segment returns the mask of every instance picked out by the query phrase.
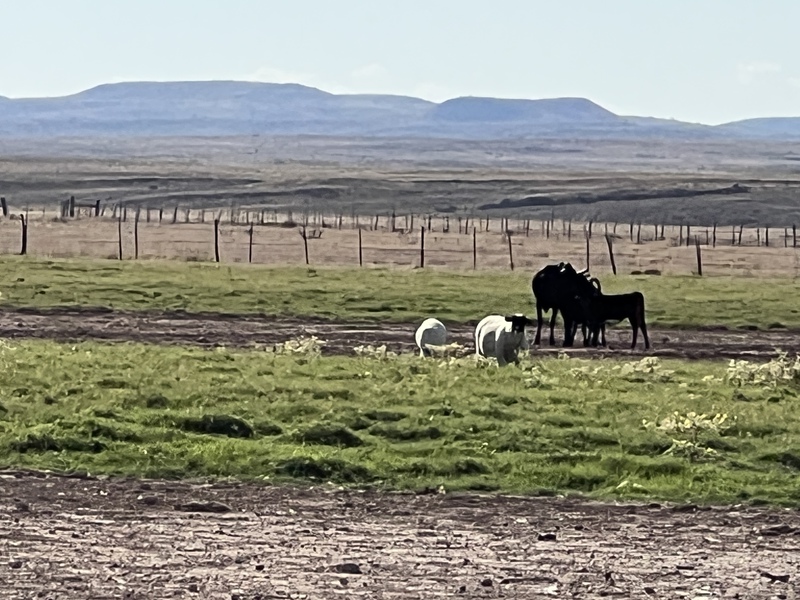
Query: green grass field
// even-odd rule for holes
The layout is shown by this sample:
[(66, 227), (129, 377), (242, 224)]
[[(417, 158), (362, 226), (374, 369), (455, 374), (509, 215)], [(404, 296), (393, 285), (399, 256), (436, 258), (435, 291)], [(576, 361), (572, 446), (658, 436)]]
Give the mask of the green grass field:
[[(50, 261), (13, 257), (0, 258), (1, 305), (42, 307), (65, 305), (100, 306), (134, 310), (153, 309), (303, 316), (313, 315), (331, 319), (351, 319), (413, 321), (433, 315), (450, 322), (475, 323), (488, 313), (517, 311), (535, 314), (530, 288), (531, 272), (468, 273), (424, 270), (308, 268), (289, 267), (271, 268), (175, 262), (56, 260)], [(709, 325), (800, 328), (800, 281), (789, 279), (619, 276), (602, 276), (605, 293), (639, 290), (645, 294), (649, 324), (667, 327)]]
[[(649, 498), (703, 502), (763, 502), (800, 506), (800, 414), (796, 409), (798, 386), (795, 371), (785, 380), (737, 385), (725, 379), (726, 365), (716, 363), (589, 361), (553, 358), (503, 369), (475, 363), (474, 358), (425, 360), (414, 357), (320, 357), (316, 355), (86, 343), (71, 345), (27, 340), (0, 351), (0, 461), (2, 465), (162, 477), (207, 476), (252, 479), (321, 481), (395, 488), (436, 487), (530, 493), (576, 492), (597, 497)], [(728, 413), (728, 420), (717, 428), (670, 432), (644, 427), (643, 420), (657, 423), (674, 412)]]

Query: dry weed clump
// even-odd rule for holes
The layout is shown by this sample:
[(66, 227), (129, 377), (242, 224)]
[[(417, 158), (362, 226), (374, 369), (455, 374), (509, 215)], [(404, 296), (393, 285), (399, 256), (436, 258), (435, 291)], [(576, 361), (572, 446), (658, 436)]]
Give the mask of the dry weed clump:
[(781, 351), (775, 359), (763, 364), (752, 363), (745, 360), (731, 360), (725, 374), (725, 380), (738, 387), (746, 385), (759, 385), (767, 387), (775, 387), (782, 383), (798, 382), (800, 378), (800, 356), (796, 356), (792, 361), (788, 357), (788, 353)]

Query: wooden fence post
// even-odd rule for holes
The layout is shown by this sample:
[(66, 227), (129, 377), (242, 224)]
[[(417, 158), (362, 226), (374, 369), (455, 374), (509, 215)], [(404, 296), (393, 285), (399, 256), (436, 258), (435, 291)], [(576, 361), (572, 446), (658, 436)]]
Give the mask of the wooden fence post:
[[(613, 243), (611, 237), (606, 233), (605, 238), (608, 246), (609, 256), (613, 274), (616, 275), (617, 273), (613, 251)], [(588, 264), (588, 259), (587, 262)]]
[(476, 270), (477, 266), (477, 241), (476, 239), (477, 229), (474, 225), (473, 228), (473, 270)]
[(424, 268), (424, 252), (425, 226), (421, 226), (420, 249), (420, 268)]
[(695, 238), (696, 255), (697, 259), (698, 276), (703, 276), (702, 267), (702, 261), (701, 248), (700, 243), (698, 238)]
[(75, 199), (74, 195), (71, 195), (69, 201), (69, 216), (70, 218), (74, 218), (75, 214)]
[(248, 232), (249, 234), (249, 243), (248, 262), (252, 264), (253, 250), (254, 224), (251, 222)]
[(690, 243), (690, 225), (687, 224), (686, 229), (686, 246), (688, 247)]
[(134, 218), (134, 260), (138, 259), (139, 250), (138, 227), (139, 222), (140, 218), (140, 210), (138, 206)]
[(590, 239), (587, 231), (587, 235), (585, 236), (586, 250), (586, 267), (587, 271), (589, 270), (590, 266)]
[(21, 231), (21, 248), (20, 255), (24, 256), (27, 252), (28, 228), (28, 219), (26, 215), (20, 213)]
[(177, 220), (178, 212), (179, 208), (177, 204), (174, 208), (172, 219), (172, 224), (176, 224), (177, 222)]
[(739, 229), (738, 238), (738, 245), (741, 246), (742, 244), (743, 225), (740, 225)]
[(511, 236), (512, 238), (511, 232), (507, 229), (506, 233), (508, 241), (508, 245), (510, 265), (510, 268), (513, 272), (514, 268), (512, 246)]
[(358, 252), (359, 266), (362, 267), (363, 265), (363, 260), (362, 237), (362, 232), (361, 228), (358, 228)]
[(123, 258), (123, 252), (122, 229), (122, 212), (121, 210), (118, 216), (118, 259), (121, 261)]
[(8, 207), (7, 202), (5, 197), (0, 197), (0, 207), (2, 210), (2, 216), (7, 218), (8, 214)]
[(712, 247), (716, 248), (716, 232), (717, 226), (716, 222), (713, 223), (712, 236)]
[(766, 226), (765, 229), (765, 244), (768, 248), (770, 244), (769, 241), (769, 226)]
[(792, 226), (793, 248), (797, 248), (797, 243), (796, 226), (794, 223)]
[[(215, 217), (214, 224), (214, 244), (215, 258), (215, 262), (220, 263), (219, 237), (219, 227), (220, 219), (219, 215)], [(174, 212), (176, 218), (177, 216), (177, 206)]]
[(101, 201), (99, 198), (95, 203), (95, 207), (94, 216), (99, 218), (100, 214), (100, 207)]
[(300, 234), (303, 240), (304, 247), (305, 265), (309, 265), (308, 245), (307, 240), (306, 226), (303, 224)]

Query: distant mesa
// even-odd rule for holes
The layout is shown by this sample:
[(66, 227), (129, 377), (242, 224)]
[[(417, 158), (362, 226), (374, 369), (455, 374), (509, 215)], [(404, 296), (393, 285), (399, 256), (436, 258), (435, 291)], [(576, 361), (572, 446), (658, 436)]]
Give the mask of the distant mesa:
[(465, 96), (436, 103), (408, 96), (373, 94), (334, 94), (305, 85), (231, 81), (195, 81), (151, 82), (144, 81), (100, 85), (73, 95), (60, 97), (11, 99), (0, 96), (0, 135), (19, 137), (90, 136), (118, 137), (147, 136), (312, 135), (362, 137), (489, 139), (637, 139), (641, 138), (688, 139), (720, 139), (743, 138), (800, 139), (800, 118), (776, 118), (754, 119), (715, 126), (688, 123), (667, 119), (617, 115), (586, 98), (510, 99)]
[(464, 97), (445, 101), (434, 108), (431, 114), (432, 118), (452, 122), (533, 122), (552, 123), (556, 122), (571, 123), (587, 122), (598, 123), (616, 123), (620, 121), (620, 117), (592, 102), (582, 98), (563, 98), (536, 100), (519, 100), (473, 97)]

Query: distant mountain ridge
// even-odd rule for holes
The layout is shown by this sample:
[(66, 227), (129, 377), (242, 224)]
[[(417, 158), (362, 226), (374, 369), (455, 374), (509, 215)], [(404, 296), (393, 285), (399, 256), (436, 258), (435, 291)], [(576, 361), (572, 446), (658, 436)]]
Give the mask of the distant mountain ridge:
[(299, 84), (283, 84), (231, 81), (189, 81), (185, 82), (138, 82), (105, 84), (64, 97), (10, 99), (0, 95), (0, 135), (18, 137), (83, 136), (119, 136), (299, 135), (399, 137), (449, 137), (465, 139), (489, 139), (551, 137), (582, 137), (747, 138), (800, 139), (800, 118), (774, 118), (752, 119), (714, 126), (647, 117), (620, 116), (585, 98), (515, 99), (460, 97), (436, 103), (409, 96), (370, 94), (334, 94)]

